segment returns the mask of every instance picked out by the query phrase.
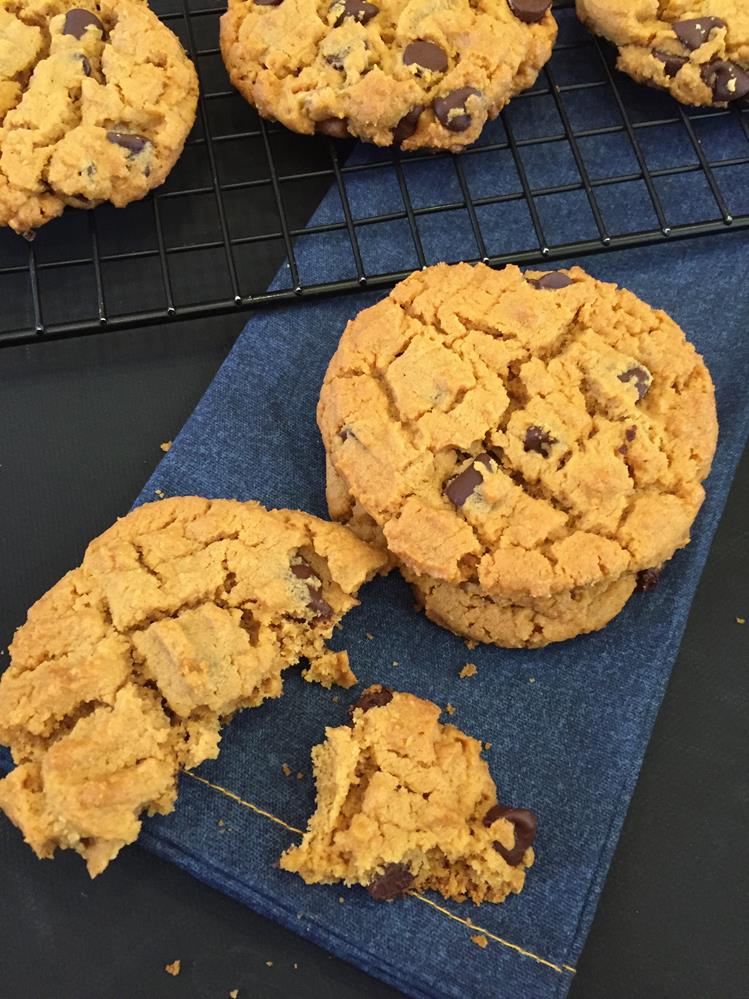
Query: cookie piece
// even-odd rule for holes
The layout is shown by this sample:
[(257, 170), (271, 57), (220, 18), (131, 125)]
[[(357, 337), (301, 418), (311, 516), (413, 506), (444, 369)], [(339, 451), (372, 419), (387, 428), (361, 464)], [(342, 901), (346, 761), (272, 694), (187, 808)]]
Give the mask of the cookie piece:
[(0, 741), (10, 746), (17, 768), (0, 783), (0, 805), (40, 857), (50, 857), (56, 846), (74, 849), (86, 859), (92, 877), (101, 872), (121, 848), (138, 836), (142, 811), (167, 813), (173, 809), (179, 770), (217, 756), (221, 725), (238, 709), (255, 706), (282, 693), (282, 671), (304, 657), (310, 665), (305, 678), (348, 685), (355, 681), (345, 652), (331, 652), (325, 645), (339, 619), (356, 604), (355, 591), (385, 565), (382, 555), (342, 527), (293, 510), (267, 510), (255, 503), (182, 497), (145, 505), (127, 515), (89, 545), (80, 568), (73, 569), (30, 609), (26, 624), (18, 630), (10, 647), (11, 663), (0, 680)]
[(318, 132), (338, 138), (353, 136), (382, 146), (401, 145), (404, 149), (431, 148), (459, 150), (477, 139), (487, 119), (493, 119), (515, 94), (531, 86), (550, 57), (557, 30), (549, 0), (490, 0), (478, 6), (464, 0), (435, 5), (431, 0), (330, 0), (322, 5), (308, 0), (231, 0), (221, 23), (221, 49), (233, 85), (263, 116), (276, 119), (292, 130), (309, 134)]
[[(688, 541), (690, 527), (705, 495), (701, 483), (710, 467), (718, 432), (713, 387), (704, 363), (674, 321), (621, 288), (594, 280), (578, 268), (546, 275), (460, 264), (438, 266), (414, 274), (349, 324), (326, 373), (318, 408), (318, 420), (329, 461), (328, 496), (332, 516), (349, 524), (359, 535), (384, 544), (416, 587), (423, 602), (459, 633), (503, 644), (539, 644), (601, 626), (624, 604), (638, 571), (660, 565)], [(452, 592), (454, 608), (447, 613), (447, 596)], [(560, 628), (560, 617), (577, 610)]]
[(487, 762), (481, 757), (482, 743), (439, 721), (440, 708), (431, 702), (375, 684), (353, 705), (351, 725), (326, 729), (326, 740), (311, 751), (317, 790), (317, 807), (301, 843), (282, 854), (280, 868), (299, 874), (308, 884), (340, 882), (364, 886), (375, 900), (389, 901), (408, 891), (435, 890), (448, 899), (499, 902), (523, 889), (526, 869), (533, 864), (536, 818), (530, 810), (500, 804)]
[(163, 183), (178, 158), (195, 119), (198, 90), (197, 75), (177, 38), (141, 0), (84, 0), (78, 5), (68, 0), (0, 0), (0, 223), (24, 234), (60, 215), (66, 206), (92, 208), (107, 200), (120, 208)]
[(577, 14), (592, 31), (605, 37), (619, 47), (617, 67), (640, 82), (668, 90), (678, 101), (689, 105), (724, 107), (749, 96), (749, 7), (744, 0), (669, 0), (663, 3), (652, 0), (577, 0)]

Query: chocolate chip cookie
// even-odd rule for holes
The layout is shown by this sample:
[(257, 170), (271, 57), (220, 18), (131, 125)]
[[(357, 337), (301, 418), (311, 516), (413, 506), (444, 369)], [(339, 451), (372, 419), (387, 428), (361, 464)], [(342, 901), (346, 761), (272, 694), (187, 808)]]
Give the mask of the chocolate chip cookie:
[(724, 107), (749, 96), (749, 6), (745, 0), (622, 0), (577, 0), (578, 15), (594, 32), (607, 38), (619, 47), (617, 66), (638, 81), (666, 89), (678, 100), (689, 105)]
[(375, 684), (353, 704), (350, 726), (326, 729), (326, 740), (311, 751), (317, 788), (317, 807), (301, 844), (286, 851), (279, 862), (282, 869), (298, 873), (308, 884), (340, 882), (364, 886), (376, 901), (389, 901), (408, 891), (434, 890), (449, 899), (498, 902), (523, 889), (526, 869), (533, 864), (536, 817), (530, 810), (499, 803), (487, 762), (481, 756), (482, 744), (451, 725), (439, 724), (440, 708), (431, 702)]
[(40, 858), (52, 856), (56, 847), (73, 849), (85, 857), (91, 877), (100, 873), (123, 846), (137, 838), (143, 814), (173, 810), (179, 770), (217, 756), (221, 725), (236, 711), (281, 695), (283, 670), (304, 657), (309, 664), (305, 679), (348, 686), (355, 682), (346, 653), (329, 651), (324, 644), (343, 615), (357, 603), (354, 594), (365, 581), (383, 568), (383, 556), (342, 527), (296, 511), (266, 510), (257, 504), (187, 497), (148, 504), (129, 514), (89, 546), (80, 567), (71, 571), (33, 606), (10, 647), (11, 663), (0, 681), (0, 741), (10, 747), (17, 768), (0, 783), (0, 805)]
[(352, 136), (384, 146), (401, 145), (405, 150), (426, 147), (459, 150), (477, 139), (487, 119), (493, 119), (514, 95), (531, 86), (550, 56), (557, 25), (550, 11), (551, 0), (486, 0), (479, 5), (466, 0), (379, 0), (375, 3), (362, 0), (231, 0), (221, 25), (221, 49), (232, 83), (260, 113), (302, 133), (320, 132), (338, 138)]
[(331, 515), (390, 551), (433, 619), (467, 637), (509, 646), (537, 646), (602, 627), (626, 603), (641, 571), (661, 565), (689, 540), (689, 530), (704, 497), (702, 482), (710, 468), (718, 432), (713, 387), (706, 366), (674, 321), (627, 291), (592, 279), (579, 268), (547, 274), (460, 264), (436, 266), (414, 274), (349, 324), (326, 373), (318, 407), (318, 420), (328, 458), (328, 499)]
[(198, 89), (196, 74), (178, 39), (141, 0), (103, 0), (76, 5), (68, 0), (0, 0), (0, 223), (26, 234), (61, 214), (66, 206), (90, 208), (107, 201), (119, 207), (143, 197), (149, 190), (162, 184), (179, 156), (195, 118)]

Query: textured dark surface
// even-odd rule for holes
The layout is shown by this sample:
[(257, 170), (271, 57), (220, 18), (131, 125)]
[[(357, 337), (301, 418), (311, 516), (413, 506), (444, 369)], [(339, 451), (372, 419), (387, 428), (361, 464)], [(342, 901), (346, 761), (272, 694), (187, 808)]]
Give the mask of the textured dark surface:
[[(592, 931), (570, 994), (577, 999), (743, 997), (749, 974), (746, 907), (749, 873), (744, 849), (748, 765), (745, 731), (749, 693), (746, 667), (748, 626), (737, 625), (736, 616), (749, 617), (745, 511), (749, 506), (749, 463), (745, 456), (694, 604), (687, 632)], [(30, 602), (78, 560), (86, 542), (126, 509), (160, 456), (159, 443), (172, 437), (186, 418), (239, 329), (236, 319), (217, 320), (4, 351), (0, 356), (0, 556), (1, 566), (0, 643), (4, 648)], [(387, 996), (395, 992), (134, 847), (124, 853), (104, 876), (91, 884), (78, 858), (63, 855), (53, 863), (38, 863), (5, 819), (0, 819), (0, 994), (19, 999), (157, 996), (222, 997), (235, 987), (246, 997)], [(162, 966), (179, 956), (184, 968), (177, 980), (165, 975)]]

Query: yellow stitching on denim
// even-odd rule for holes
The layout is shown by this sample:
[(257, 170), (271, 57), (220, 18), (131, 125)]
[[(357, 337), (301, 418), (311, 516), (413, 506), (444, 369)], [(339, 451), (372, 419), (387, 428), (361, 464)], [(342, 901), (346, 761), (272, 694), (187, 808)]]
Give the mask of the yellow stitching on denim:
[[(460, 923), (470, 929), (477, 930), (496, 942), (561, 974), (565, 971), (576, 975), (576, 969), (566, 964), (559, 966), (522, 947), (496, 935), (489, 930), (459, 916), (422, 895), (415, 892), (409, 892), (410, 896), (426, 904), (454, 921)], [(292, 832), (303, 835), (303, 830), (289, 824), (267, 811), (242, 798), (235, 793), (198, 775), (191, 771), (185, 771), (185, 775)]]
[(224, 795), (239, 804), (268, 819), (290, 831), (302, 835), (304, 831), (289, 824), (265, 810), (243, 799), (234, 793), (223, 787), (213, 783), (202, 777), (201, 777), (190, 771), (185, 771), (185, 775), (190, 777), (196, 781)]

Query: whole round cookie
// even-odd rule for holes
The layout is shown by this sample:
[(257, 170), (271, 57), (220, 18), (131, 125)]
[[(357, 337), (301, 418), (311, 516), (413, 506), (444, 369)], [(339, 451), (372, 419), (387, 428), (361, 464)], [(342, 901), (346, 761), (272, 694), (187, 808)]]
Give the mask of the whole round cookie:
[(231, 0), (221, 23), (221, 49), (232, 83), (265, 117), (274, 118), (299, 133), (321, 132), (340, 139), (349, 135), (384, 146), (401, 145), (406, 149), (429, 148), (461, 149), (477, 139), (487, 119), (493, 119), (514, 95), (532, 85), (550, 56), (557, 26), (550, 12), (551, 0), (398, 0), (326, 0)]
[(119, 207), (143, 197), (149, 190), (162, 184), (179, 156), (195, 118), (198, 90), (197, 76), (178, 39), (141, 0), (83, 0), (79, 5), (67, 0), (0, 0), (0, 223), (24, 234), (59, 216), (67, 205), (87, 209), (108, 201)]
[(607, 38), (619, 48), (617, 67), (638, 81), (666, 89), (678, 100), (689, 105), (723, 106), (749, 96), (749, 4), (743, 0), (603, 0), (577, 0), (577, 14), (594, 32)]
[(331, 514), (361, 535), (388, 547), (432, 617), (463, 635), (507, 645), (539, 645), (603, 626), (626, 603), (640, 571), (659, 566), (684, 544), (705, 495), (701, 484), (709, 470), (718, 433), (713, 388), (706, 366), (674, 321), (627, 291), (593, 279), (578, 268), (545, 274), (462, 265), (439, 265), (414, 274), (349, 324), (326, 373), (318, 408), (318, 420), (329, 460), (328, 497)]
[(283, 671), (304, 656), (308, 664), (304, 679), (350, 687), (355, 681), (346, 653), (329, 651), (324, 644), (343, 615), (357, 603), (356, 590), (384, 566), (383, 555), (342, 527), (293, 510), (267, 510), (255, 503), (180, 497), (144, 505), (126, 516), (89, 545), (81, 565), (67, 574), (33, 606), (10, 646), (11, 663), (0, 679), (0, 741), (10, 747), (17, 766), (0, 784), (0, 805), (40, 857), (51, 856), (56, 847), (74, 849), (86, 859), (92, 877), (102, 871), (123, 846), (137, 838), (142, 811), (167, 813), (173, 809), (179, 771), (217, 755), (221, 726), (237, 711), (281, 695)]

